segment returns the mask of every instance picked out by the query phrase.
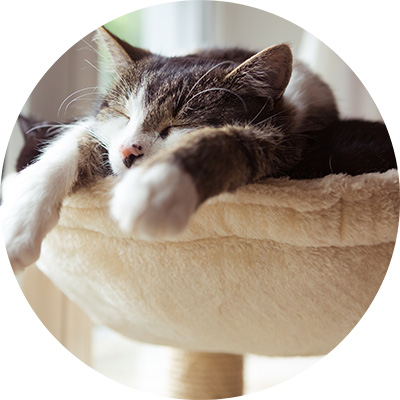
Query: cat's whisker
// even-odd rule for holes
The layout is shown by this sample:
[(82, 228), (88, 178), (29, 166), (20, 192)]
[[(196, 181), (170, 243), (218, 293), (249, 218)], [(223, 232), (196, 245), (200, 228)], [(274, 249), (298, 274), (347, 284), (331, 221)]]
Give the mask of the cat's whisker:
[(103, 54), (97, 49), (92, 45), (84, 39), (80, 40), (88, 47), (83, 47), (82, 50), (85, 49), (89, 48), (92, 51), (99, 57), (97, 58), (105, 59), (104, 54)]
[(103, 160), (101, 164), (101, 166), (109, 166), (111, 165), (108, 157), (109, 156), (108, 152), (104, 152), (104, 153), (99, 154), (100, 158)]
[[(79, 100), (80, 100), (85, 97), (94, 95), (96, 93), (85, 93), (87, 94), (83, 94), (71, 100), (66, 106), (64, 111), (64, 115), (66, 114), (70, 105)], [(93, 101), (97, 100), (97, 96), (96, 98), (85, 99), (88, 100)]]
[(26, 135), (38, 129), (40, 129), (48, 127), (50, 129), (46, 132), (50, 132), (50, 130), (54, 130), (55, 128), (59, 128), (63, 127), (63, 125), (57, 124), (40, 124), (42, 125), (37, 125), (31, 128), (25, 132)]
[[(278, 112), (268, 117), (263, 120), (258, 122), (259, 123), (254, 124), (254, 126), (257, 126), (262, 124), (270, 120), (271, 120), (284, 112), (285, 112), (284, 110), (279, 112)], [(290, 117), (287, 117), (287, 119), (290, 119)]]
[(99, 141), (99, 142), (103, 147), (107, 148), (108, 144), (108, 140), (97, 132), (94, 132), (96, 131), (90, 129), (89, 131), (88, 131), (90, 135), (94, 138)]
[(99, 73), (103, 76), (107, 78), (109, 78), (109, 75), (103, 70), (97, 67), (87, 59), (83, 60), (91, 67), (93, 68)]
[(92, 128), (88, 128), (88, 133), (94, 138), (106, 149), (108, 149), (109, 145), (109, 140), (100, 134)]
[(266, 101), (260, 110), (256, 115), (250, 122), (249, 124), (252, 124), (261, 114), (262, 113), (269, 102), (270, 100), (268, 97)]
[(110, 165), (110, 161), (108, 157), (110, 155), (107, 153), (103, 153), (99, 155), (101, 156), (100, 157), (104, 158), (103, 159), (102, 165)]
[(96, 92), (94, 91), (100, 89), (96, 86), (93, 87), (88, 87), (76, 90), (65, 98), (59, 107), (57, 112), (57, 116), (59, 116), (62, 108), (67, 101), (76, 94), (87, 90), (91, 90), (93, 91), (92, 95), (93, 94)]
[(234, 64), (234, 62), (229, 60), (225, 60), (227, 61), (223, 61), (217, 64), (211, 68), (198, 79), (192, 87), (187, 95), (187, 97), (189, 97), (193, 91), (196, 86), (210, 73), (214, 70), (222, 65), (227, 64)]
[(184, 91), (187, 86), (186, 82), (184, 83), (177, 100), (174, 107), (174, 112), (176, 113), (179, 108), (179, 106), (181, 99), (182, 96)]
[(61, 129), (65, 128), (65, 125), (63, 124), (55, 124), (47, 130), (47, 133), (53, 133), (53, 131), (55, 131), (59, 129), (61, 130)]

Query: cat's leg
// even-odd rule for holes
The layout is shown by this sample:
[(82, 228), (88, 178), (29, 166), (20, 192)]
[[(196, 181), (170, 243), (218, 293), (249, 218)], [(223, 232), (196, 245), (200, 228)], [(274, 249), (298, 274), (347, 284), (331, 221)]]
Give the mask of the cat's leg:
[(187, 224), (190, 217), (201, 203), (211, 197), (227, 191), (232, 191), (243, 185), (254, 182), (264, 177), (273, 176), (282, 171), (298, 159), (301, 147), (281, 132), (272, 128), (267, 132), (259, 131), (253, 127), (232, 127), (217, 129), (205, 128), (182, 137), (174, 147), (160, 153), (146, 163), (127, 172), (121, 181), (115, 188), (111, 204), (111, 214), (123, 230), (134, 233), (142, 238), (162, 237), (181, 232)]
[(36, 162), (19, 173), (9, 184), (4, 192), (4, 201), (1, 207), (3, 231), (6, 247), (11, 264), (16, 273), (37, 260), (40, 254), (41, 243), (46, 234), (55, 226), (59, 218), (59, 212), (63, 199), (72, 189), (77, 179), (79, 158), (79, 141), (87, 135), (86, 122), (82, 122), (71, 126), (67, 129), (51, 144), (47, 148)]

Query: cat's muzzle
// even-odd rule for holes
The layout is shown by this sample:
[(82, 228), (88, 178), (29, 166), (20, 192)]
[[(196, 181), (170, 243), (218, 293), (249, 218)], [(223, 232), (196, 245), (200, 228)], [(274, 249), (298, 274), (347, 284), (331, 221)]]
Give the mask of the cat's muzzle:
[(130, 168), (138, 158), (140, 158), (145, 154), (143, 154), (136, 156), (133, 154), (132, 154), (127, 157), (126, 157), (122, 160), (124, 165), (128, 168)]
[(142, 145), (138, 144), (131, 144), (133, 145), (125, 146), (121, 145), (119, 149), (122, 157), (122, 161), (124, 165), (128, 168), (129, 168), (133, 165), (136, 160), (144, 155), (144, 150)]

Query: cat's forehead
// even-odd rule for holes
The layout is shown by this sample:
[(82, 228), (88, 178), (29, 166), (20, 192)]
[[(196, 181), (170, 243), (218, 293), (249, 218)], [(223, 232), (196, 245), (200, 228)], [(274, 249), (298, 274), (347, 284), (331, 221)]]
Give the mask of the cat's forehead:
[(146, 97), (146, 101), (150, 103), (157, 99), (162, 99), (175, 93), (181, 94), (186, 90), (195, 86), (197, 91), (207, 87), (218, 85), (228, 73), (238, 65), (236, 61), (207, 58), (194, 55), (175, 57), (153, 56), (145, 59), (138, 63), (133, 64), (117, 77), (116, 86), (118, 92), (127, 97), (136, 94), (140, 90), (144, 89)]
[[(159, 56), (152, 56), (131, 65), (124, 75), (120, 75), (116, 90), (111, 92), (110, 108), (104, 112), (109, 113), (127, 115), (132, 119), (132, 115), (137, 115), (136, 109), (140, 111), (140, 118), (133, 118), (141, 121), (141, 129), (145, 131), (159, 130), (161, 126), (171, 124), (189, 124), (201, 126), (210, 125), (216, 126), (225, 123), (231, 123), (235, 120), (246, 118), (247, 108), (244, 99), (225, 83), (225, 77), (240, 64), (240, 59), (215, 58), (193, 55), (195, 56), (174, 57), (170, 58)], [(201, 109), (201, 114), (197, 111)], [(214, 111), (218, 109), (218, 114)]]
[(162, 86), (180, 85), (183, 81), (187, 85), (195, 83), (204, 85), (213, 80), (221, 78), (225, 76), (227, 72), (235, 66), (233, 62), (221, 62), (214, 60), (193, 56), (186, 56), (184, 57), (174, 57), (170, 58), (164, 57), (155, 57), (149, 60), (142, 70), (142, 75), (146, 81), (149, 90)]

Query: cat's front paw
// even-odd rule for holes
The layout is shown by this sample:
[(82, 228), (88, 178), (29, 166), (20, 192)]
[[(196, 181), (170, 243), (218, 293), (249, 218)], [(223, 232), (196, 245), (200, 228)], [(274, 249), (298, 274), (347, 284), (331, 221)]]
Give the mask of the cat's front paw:
[(138, 167), (129, 171), (115, 188), (110, 209), (112, 217), (116, 220), (123, 231), (134, 234), (145, 239), (166, 237), (180, 233), (186, 226), (198, 203), (198, 194), (192, 178), (177, 166), (165, 163), (161, 163), (148, 167)]
[(42, 240), (46, 234), (56, 223), (58, 219), (58, 212), (50, 210), (50, 207), (44, 210), (37, 207), (30, 202), (22, 200), (13, 204), (8, 203), (1, 206), (2, 223), (4, 239), (8, 256), (12, 267), (15, 273), (23, 272), (24, 268), (29, 266), (39, 259)]
[(4, 240), (8, 256), (12, 267), (15, 273), (23, 272), (24, 268), (29, 266), (39, 259), (42, 240), (57, 222), (58, 218), (58, 210), (48, 204), (44, 195), (40, 190), (35, 190), (37, 186), (28, 184), (26, 177), (30, 178), (30, 174), (25, 174), (18, 176), (15, 183), (7, 185), (4, 201), (1, 207), (1, 222)]
[(15, 273), (17, 274), (21, 272), (27, 267), (35, 262), (40, 257), (41, 240), (38, 240), (37, 236), (28, 232), (23, 225), (18, 222), (20, 221), (3, 221), (3, 229), (7, 253), (12, 267)]

